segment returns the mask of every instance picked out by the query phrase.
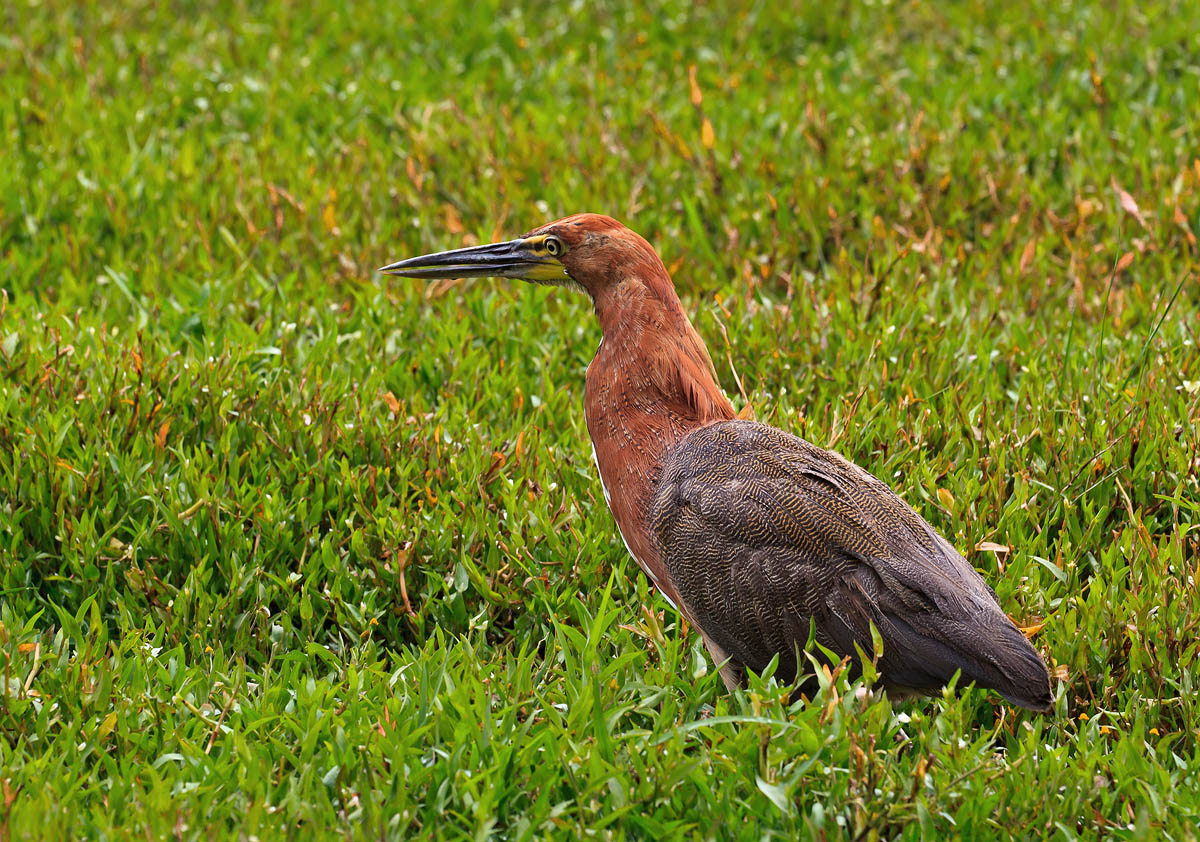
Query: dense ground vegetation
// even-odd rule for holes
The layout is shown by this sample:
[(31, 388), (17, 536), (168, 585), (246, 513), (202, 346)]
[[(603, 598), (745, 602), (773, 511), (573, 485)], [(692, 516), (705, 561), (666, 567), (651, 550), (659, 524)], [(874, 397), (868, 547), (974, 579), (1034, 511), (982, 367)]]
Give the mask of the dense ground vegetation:
[[(1196, 839), (1200, 810), (1200, 488), (1200, 318), (1200, 3), (816, 3), (800, 14), (780, 4), (596, 4), (125, 2), (14, 1), (0, 18), (0, 838), (264, 838), (332, 832), (349, 838), (841, 839), (978, 837)], [(373, 272), (388, 260), (519, 233), (579, 209), (615, 214), (658, 246), (737, 406), (846, 455), (891, 483), (981, 570), (1053, 668), (1056, 710), (1044, 718), (1017, 712), (983, 691), (894, 705), (837, 675), (807, 704), (767, 677), (728, 698), (699, 644), (626, 556), (600, 492), (581, 415), (583, 374), (600, 335), (585, 297), (512, 283), (401, 283)]]

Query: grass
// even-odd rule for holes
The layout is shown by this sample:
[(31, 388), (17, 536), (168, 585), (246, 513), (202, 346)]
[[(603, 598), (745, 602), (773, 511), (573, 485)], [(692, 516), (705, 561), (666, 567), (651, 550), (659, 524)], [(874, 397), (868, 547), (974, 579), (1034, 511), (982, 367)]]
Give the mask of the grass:
[[(0, 840), (61, 838), (818, 839), (942, 838), (1197, 839), (1200, 819), (1200, 497), (1197, 243), (1200, 226), (1200, 5), (1184, 2), (812, 5), (797, 13), (778, 4), (553, 5), (87, 2), (16, 0), (0, 18), (0, 621)], [(894, 705), (835, 676), (805, 705), (768, 677), (728, 697), (697, 641), (627, 558), (599, 489), (581, 416), (583, 373), (600, 336), (585, 298), (523, 285), (390, 282), (373, 269), (413, 254), (507, 236), (579, 209), (623, 218), (658, 246), (737, 406), (748, 400), (760, 418), (839, 450), (889, 482), (981, 569), (1055, 670), (1056, 711), (1043, 719), (1014, 711), (983, 691)]]

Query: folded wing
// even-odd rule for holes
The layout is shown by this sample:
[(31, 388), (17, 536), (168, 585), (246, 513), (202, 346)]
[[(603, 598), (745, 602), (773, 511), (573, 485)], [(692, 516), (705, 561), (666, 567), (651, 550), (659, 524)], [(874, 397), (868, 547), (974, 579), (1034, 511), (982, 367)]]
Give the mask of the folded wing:
[(879, 673), (888, 688), (935, 693), (960, 669), (962, 681), (993, 689), (1015, 704), (1039, 711), (1051, 707), (1049, 680), (1043, 660), (998, 606), (993, 592), (973, 568), (914, 511), (881, 482), (843, 458), (774, 428), (748, 421), (729, 421), (701, 428), (682, 441), (669, 456), (656, 489), (650, 523), (664, 562), (689, 610), (702, 630), (738, 663), (760, 671), (779, 653), (779, 678), (791, 681), (797, 672), (796, 653), (806, 645), (812, 627), (820, 643), (840, 655), (855, 656), (855, 643), (870, 654), (872, 622), (884, 641)]

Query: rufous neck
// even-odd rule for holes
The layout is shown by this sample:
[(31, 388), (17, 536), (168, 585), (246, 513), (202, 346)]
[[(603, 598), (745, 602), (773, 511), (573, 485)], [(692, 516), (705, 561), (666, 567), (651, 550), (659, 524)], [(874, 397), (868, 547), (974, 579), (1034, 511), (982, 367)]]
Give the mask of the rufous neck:
[(661, 401), (691, 420), (688, 426), (698, 426), (735, 417), (734, 410), (717, 383), (713, 363), (705, 345), (691, 324), (668, 277), (649, 284), (632, 277), (609, 287), (594, 297), (596, 310), (604, 335), (603, 349), (604, 365), (641, 375), (627, 378), (626, 382), (639, 391), (646, 390), (645, 398)]
[(654, 322), (661, 329), (670, 329), (688, 321), (670, 278), (642, 277), (630, 275), (606, 284), (592, 294), (596, 314), (606, 337), (637, 329), (649, 322)]

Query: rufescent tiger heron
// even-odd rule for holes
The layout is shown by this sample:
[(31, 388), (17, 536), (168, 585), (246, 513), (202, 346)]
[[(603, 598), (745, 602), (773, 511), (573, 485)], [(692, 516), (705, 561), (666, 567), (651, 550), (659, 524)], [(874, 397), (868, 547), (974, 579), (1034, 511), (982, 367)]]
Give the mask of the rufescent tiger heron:
[(992, 688), (1013, 704), (1036, 711), (1049, 710), (1052, 700), (1047, 667), (1030, 643), (999, 606), (994, 593), (973, 567), (912, 508), (872, 475), (837, 454), (764, 424), (739, 419), (718, 384), (712, 359), (684, 311), (665, 266), (647, 241), (610, 217), (580, 213), (546, 224), (515, 240), (417, 257), (383, 266), (381, 272), (417, 279), (504, 277), (579, 289), (590, 295), (604, 335), (586, 374), (585, 415), (604, 494), (629, 552), (670, 603), (698, 629), (729, 690), (743, 681), (745, 667), (761, 672), (777, 654), (777, 678), (793, 682), (810, 637), (841, 657), (874, 656), (872, 623), (883, 643), (876, 667), (884, 688), (901, 695), (938, 692), (960, 670), (960, 683)]

